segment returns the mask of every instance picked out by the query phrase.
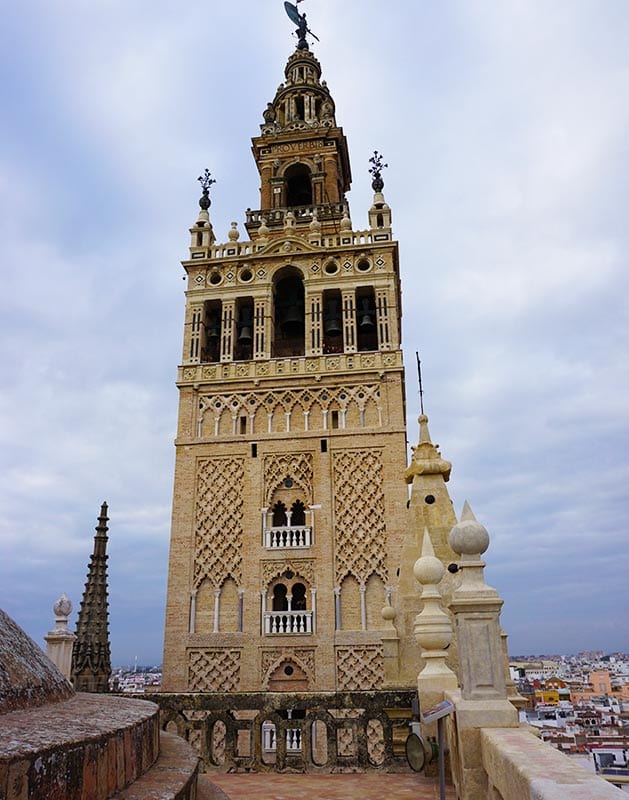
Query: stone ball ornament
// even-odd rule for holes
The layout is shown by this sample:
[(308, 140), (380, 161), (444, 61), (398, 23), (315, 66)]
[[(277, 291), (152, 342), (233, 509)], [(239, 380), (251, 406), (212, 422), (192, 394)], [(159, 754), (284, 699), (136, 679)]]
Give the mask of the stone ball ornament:
[(445, 572), (444, 564), (436, 557), (427, 555), (416, 560), (413, 569), (414, 575), (417, 581), (422, 585), (437, 584), (441, 581)]
[(449, 534), (449, 542), (451, 547), (454, 552), (460, 555), (479, 555), (484, 553), (488, 549), (490, 538), (487, 529), (481, 524), (475, 520), (469, 519), (465, 519), (454, 525)]
[(53, 611), (56, 617), (65, 617), (69, 616), (73, 608), (72, 603), (64, 592), (58, 599), (53, 606)]
[(381, 614), (382, 618), (386, 621), (391, 621), (391, 622), (395, 619), (396, 615), (396, 611), (391, 605), (387, 605), (382, 608)]

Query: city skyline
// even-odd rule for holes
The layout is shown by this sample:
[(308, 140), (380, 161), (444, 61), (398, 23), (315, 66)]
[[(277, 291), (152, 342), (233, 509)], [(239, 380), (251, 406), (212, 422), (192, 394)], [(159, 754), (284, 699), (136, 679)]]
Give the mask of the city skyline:
[[(372, 196), (367, 161), (376, 148), (386, 156), (384, 195), (393, 212), (393, 236), (400, 242), (409, 444), (416, 443), (418, 407), (415, 350), (420, 352), (431, 435), (454, 468), (448, 487), (458, 515), (466, 498), (490, 535), (486, 574), (505, 601), (502, 619), (511, 652), (629, 651), (626, 605), (628, 442), (627, 200), (629, 112), (626, 96), (628, 9), (622, 2), (507, 2), (483, 8), (462, 0), (434, 9), (401, 2), (381, 13), (381, 4), (311, 0), (302, 7), (321, 42), (312, 46), (335, 99), (337, 118), (348, 138), (354, 180), (349, 199), (354, 229), (365, 229)], [(244, 209), (258, 207), (258, 179), (249, 148), (296, 41), (280, 2), (211, 9), (194, 0), (183, 8), (108, 0), (86, 7), (73, 0), (52, 7), (37, 0), (3, 11), (2, 93), (8, 124), (0, 133), (1, 258), (4, 268), (0, 426), (5, 479), (0, 496), (0, 604), (40, 645), (53, 624), (52, 603), (65, 591), (78, 612), (101, 501), (109, 502), (110, 606), (113, 663), (161, 663), (177, 399), (175, 384), (184, 306), (181, 260), (187, 255), (188, 229), (198, 216), (198, 176), (207, 165), (215, 177), (210, 214), (218, 241), (225, 241), (233, 219), (244, 237)]]

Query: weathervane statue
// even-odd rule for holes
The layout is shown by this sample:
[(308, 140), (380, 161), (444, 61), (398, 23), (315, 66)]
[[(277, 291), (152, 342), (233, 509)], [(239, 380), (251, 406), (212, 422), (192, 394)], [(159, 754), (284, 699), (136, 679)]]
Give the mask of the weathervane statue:
[(308, 50), (309, 48), (306, 38), (308, 33), (319, 42), (318, 38), (308, 27), (305, 13), (301, 15), (298, 10), (298, 4), (304, 0), (296, 0), (294, 4), (285, 1), (284, 5), (286, 12), (289, 17), (297, 26), (296, 32), (299, 38), (297, 49), (302, 50)]

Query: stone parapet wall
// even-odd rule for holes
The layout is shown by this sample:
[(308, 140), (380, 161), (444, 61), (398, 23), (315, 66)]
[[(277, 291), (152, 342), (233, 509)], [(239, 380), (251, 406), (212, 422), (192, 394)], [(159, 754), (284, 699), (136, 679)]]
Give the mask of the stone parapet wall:
[[(204, 770), (225, 772), (237, 770), (262, 771), (337, 772), (363, 770), (404, 771), (408, 769), (404, 748), (412, 715), (411, 707), (415, 693), (410, 691), (361, 692), (348, 691), (335, 693), (288, 693), (278, 692), (173, 694), (157, 693), (149, 697), (161, 707), (161, 724), (163, 729), (179, 735), (196, 749)], [(273, 728), (273, 752), (265, 748), (265, 732)]]
[(159, 754), (159, 726), (158, 709), (153, 703), (99, 695), (78, 694), (70, 700), (50, 704), (34, 709), (16, 711), (2, 715), (0, 719), (0, 797), (4, 800), (48, 800), (59, 797), (65, 800), (105, 799), (128, 786), (153, 765)]
[(481, 740), (482, 762), (488, 778), (488, 800), (620, 800), (627, 795), (603, 779), (588, 772), (581, 766), (525, 730), (519, 729), (481, 729)]
[(152, 768), (129, 787), (116, 794), (111, 800), (181, 800), (195, 800), (197, 794), (198, 758), (191, 747), (178, 736), (162, 732), (160, 736), (160, 755)]

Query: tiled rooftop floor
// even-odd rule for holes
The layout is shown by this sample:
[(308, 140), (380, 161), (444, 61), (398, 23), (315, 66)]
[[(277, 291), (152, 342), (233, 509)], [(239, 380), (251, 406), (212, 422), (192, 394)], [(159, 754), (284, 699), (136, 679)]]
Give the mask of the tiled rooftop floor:
[[(199, 800), (354, 800), (439, 800), (438, 779), (427, 778), (414, 774), (385, 774), (375, 773), (353, 774), (285, 774), (269, 773), (247, 774), (219, 774), (213, 773), (199, 777)], [(449, 800), (454, 800), (453, 787), (449, 787), (446, 796)]]

